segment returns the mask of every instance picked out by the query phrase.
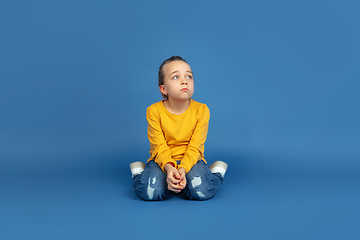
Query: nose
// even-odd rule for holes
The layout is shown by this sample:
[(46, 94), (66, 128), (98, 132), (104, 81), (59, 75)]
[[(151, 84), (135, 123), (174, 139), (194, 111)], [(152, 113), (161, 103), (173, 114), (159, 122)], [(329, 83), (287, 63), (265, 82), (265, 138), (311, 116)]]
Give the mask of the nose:
[(181, 80), (181, 85), (187, 85), (187, 83), (186, 78), (183, 78), (182, 82)]

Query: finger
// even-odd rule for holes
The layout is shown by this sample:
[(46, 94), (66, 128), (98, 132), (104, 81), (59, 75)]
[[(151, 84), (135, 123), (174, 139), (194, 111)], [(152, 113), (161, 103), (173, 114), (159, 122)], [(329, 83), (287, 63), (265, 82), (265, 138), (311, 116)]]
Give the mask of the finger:
[(180, 178), (181, 180), (185, 179), (186, 180), (185, 176), (187, 176), (183, 173), (180, 174)]
[(173, 168), (172, 170), (168, 172), (167, 177), (175, 180), (176, 179), (178, 178), (179, 174), (177, 170), (178, 169)]
[(174, 171), (174, 176), (176, 179), (180, 179), (181, 176), (178, 171)]
[(174, 176), (170, 176), (172, 175), (168, 176), (167, 181), (168, 179), (168, 184), (170, 182), (174, 184), (177, 184), (181, 181), (179, 180), (174, 178)]
[(184, 168), (180, 168), (179, 170), (178, 168), (178, 173), (183, 176), (184, 175), (186, 175), (186, 170)]
[(172, 189), (176, 190), (180, 190), (184, 188), (178, 184), (168, 183), (168, 187), (169, 185)]
[(171, 188), (177, 191), (180, 191), (185, 188), (179, 184), (169, 184)]
[(186, 179), (184, 179), (186, 178), (182, 179), (182, 181), (180, 181), (179, 185), (183, 187), (183, 189), (186, 185)]
[(178, 193), (182, 190), (179, 189), (176, 189), (172, 187), (169, 185), (168, 184), (168, 189), (171, 191)]
[(174, 185), (174, 186), (179, 184), (180, 182), (180, 180), (178, 180), (172, 179), (174, 180), (168, 179), (167, 183), (170, 184)]
[(182, 190), (177, 190), (170, 188), (169, 189), (169, 190), (176, 193), (180, 193), (181, 191)]

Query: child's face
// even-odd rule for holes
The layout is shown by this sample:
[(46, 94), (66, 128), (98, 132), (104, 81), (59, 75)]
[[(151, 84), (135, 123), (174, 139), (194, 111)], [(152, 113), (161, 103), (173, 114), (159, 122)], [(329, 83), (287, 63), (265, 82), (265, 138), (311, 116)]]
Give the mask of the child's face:
[(193, 75), (190, 66), (186, 63), (182, 61), (173, 61), (166, 64), (163, 69), (165, 77), (164, 78), (164, 84), (160, 86), (160, 91), (165, 95), (167, 95), (168, 99), (179, 100), (187, 100), (191, 98), (194, 92), (194, 86)]

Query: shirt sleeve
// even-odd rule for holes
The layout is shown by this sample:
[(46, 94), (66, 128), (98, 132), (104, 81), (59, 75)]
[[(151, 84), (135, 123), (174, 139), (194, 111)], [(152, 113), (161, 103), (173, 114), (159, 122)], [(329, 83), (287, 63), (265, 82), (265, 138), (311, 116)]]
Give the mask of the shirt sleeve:
[(167, 163), (173, 163), (176, 169), (177, 167), (177, 162), (174, 160), (172, 158), (171, 150), (167, 144), (163, 132), (161, 128), (160, 121), (161, 121), (159, 113), (154, 109), (148, 106), (146, 115), (148, 123), (148, 137), (150, 144), (150, 152), (151, 156), (150, 159), (155, 159), (155, 162), (159, 165), (161, 169), (165, 172), (164, 168)]
[(187, 174), (191, 169), (200, 159), (204, 159), (204, 144), (206, 140), (207, 135), (210, 116), (210, 112), (207, 106), (205, 104), (202, 110), (203, 111), (199, 111), (199, 115), (197, 123), (189, 142), (187, 149), (182, 160), (178, 167), (179, 168), (184, 168)]

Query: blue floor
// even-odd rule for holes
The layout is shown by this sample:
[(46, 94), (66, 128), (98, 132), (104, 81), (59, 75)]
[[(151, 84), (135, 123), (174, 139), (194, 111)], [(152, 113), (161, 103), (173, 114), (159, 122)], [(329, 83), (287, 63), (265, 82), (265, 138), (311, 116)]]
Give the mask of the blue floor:
[[(143, 202), (132, 191), (130, 174), (128, 166), (129, 161), (114, 156), (90, 160), (85, 168), (64, 163), (62, 167), (25, 169), (17, 168), (2, 168), (0, 178), (0, 227), (0, 239), (157, 239), (235, 239), (267, 239), (360, 239), (359, 221), (360, 217), (360, 178), (358, 169), (338, 169), (334, 167), (323, 170), (310, 169), (262, 168), (257, 166), (268, 165), (267, 161), (272, 158), (266, 158), (260, 154), (227, 155), (229, 168), (222, 186), (217, 195), (209, 201), (192, 201), (184, 200), (175, 195), (163, 202)], [(211, 158), (218, 158), (215, 154), (207, 154), (209, 163)], [(277, 162), (285, 160), (276, 155)]]

